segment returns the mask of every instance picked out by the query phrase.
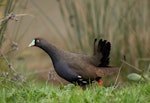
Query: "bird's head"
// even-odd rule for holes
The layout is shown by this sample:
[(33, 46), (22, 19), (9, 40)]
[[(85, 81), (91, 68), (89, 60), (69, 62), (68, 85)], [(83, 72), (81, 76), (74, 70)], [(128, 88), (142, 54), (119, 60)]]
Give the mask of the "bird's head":
[(46, 41), (44, 39), (40, 38), (36, 38), (32, 40), (32, 41), (28, 46), (28, 47), (32, 47), (35, 46), (40, 47), (44, 44), (45, 44)]

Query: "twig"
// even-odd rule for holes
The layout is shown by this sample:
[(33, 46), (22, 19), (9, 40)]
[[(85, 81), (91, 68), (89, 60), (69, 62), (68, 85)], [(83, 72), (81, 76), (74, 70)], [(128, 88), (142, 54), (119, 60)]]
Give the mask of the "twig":
[[(123, 61), (119, 69), (119, 71), (115, 80), (114, 87), (116, 86), (120, 73), (124, 63)], [(124, 61), (126, 61), (126, 56), (124, 54), (123, 57)]]
[(11, 70), (16, 73), (17, 73), (15, 69), (14, 68), (11, 63), (9, 63), (8, 59), (6, 57), (2, 52), (0, 49), (0, 53), (2, 57), (3, 57), (7, 64), (10, 70)]
[(7, 64), (11, 72), (12, 70), (13, 74), (13, 78), (10, 78), (15, 81), (17, 80), (20, 80), (25, 83), (26, 83), (26, 81), (23, 76), (19, 74), (8, 60), (4, 54), (3, 54), (1, 50), (0, 49), (0, 53), (2, 57), (3, 57)]
[(124, 60), (121, 60), (121, 61), (131, 67), (140, 72), (144, 72), (143, 71), (136, 67), (130, 64)]
[(11, 12), (12, 13), (10, 13), (5, 17), (2, 19), (0, 19), (0, 23), (4, 21), (13, 20), (18, 21), (18, 18), (16, 17), (24, 16), (28, 16), (26, 15), (31, 16), (33, 15), (25, 14), (15, 14)]
[(148, 66), (147, 72), (150, 72), (150, 62)]
[[(132, 65), (127, 62), (126, 61), (125, 57), (124, 60), (120, 60), (122, 61), (121, 67), (120, 65), (119, 71), (116, 78), (114, 85), (115, 86), (118, 80), (120, 73), (121, 69), (123, 66), (123, 64), (127, 64), (129, 66), (142, 73), (143, 71), (136, 67)], [(143, 75), (141, 76), (144, 78), (145, 78)]]
[(122, 61), (121, 67), (120, 65), (119, 71), (115, 80), (114, 87), (116, 86), (120, 73), (124, 63)]

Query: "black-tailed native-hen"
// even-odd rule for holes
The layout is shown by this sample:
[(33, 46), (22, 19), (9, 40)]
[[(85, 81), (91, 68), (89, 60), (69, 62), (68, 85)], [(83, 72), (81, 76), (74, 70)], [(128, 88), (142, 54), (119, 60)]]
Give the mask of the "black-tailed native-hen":
[(84, 86), (89, 84), (93, 82), (93, 81), (97, 81), (101, 86), (101, 77), (109, 75), (113, 73), (118, 72), (119, 69), (116, 67), (107, 66), (109, 65), (109, 57), (111, 46), (110, 42), (100, 39), (97, 44), (97, 39), (94, 40), (94, 44), (93, 55), (88, 55), (72, 53), (67, 51), (65, 51), (55, 46), (44, 39), (40, 38), (35, 38), (29, 45), (29, 47), (34, 46), (38, 47), (42, 49), (49, 55), (51, 59), (55, 70), (58, 75), (64, 79), (72, 83), (77, 84), (81, 86)]

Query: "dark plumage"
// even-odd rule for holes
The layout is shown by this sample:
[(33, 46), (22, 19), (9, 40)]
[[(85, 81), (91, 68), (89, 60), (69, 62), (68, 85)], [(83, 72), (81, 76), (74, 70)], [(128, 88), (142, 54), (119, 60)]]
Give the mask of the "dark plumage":
[(100, 39), (98, 43), (97, 44), (97, 39), (95, 39), (94, 44), (93, 55), (86, 55), (71, 53), (67, 51), (61, 50), (63, 49), (58, 48), (45, 40), (41, 38), (35, 38), (31, 43), (29, 46), (36, 46), (44, 50), (50, 57), (53, 63), (55, 71), (59, 76), (72, 83), (80, 85), (86, 85), (93, 82), (95, 80), (97, 81), (102, 77), (106, 75), (109, 75), (115, 72), (118, 72), (118, 68), (108, 66), (109, 62), (109, 56), (110, 52), (111, 44), (105, 40)]

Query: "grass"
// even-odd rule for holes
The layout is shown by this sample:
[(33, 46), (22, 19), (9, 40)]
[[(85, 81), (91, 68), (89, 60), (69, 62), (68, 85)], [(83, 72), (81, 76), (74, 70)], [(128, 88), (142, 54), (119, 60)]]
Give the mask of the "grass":
[(27, 85), (22, 84), (22, 83), (5, 80), (4, 81), (1, 81), (0, 88), (0, 97), (1, 103), (75, 103), (79, 102), (82, 103), (140, 103), (144, 102), (145, 103), (149, 103), (150, 101), (150, 83), (138, 83), (133, 85), (129, 85), (122, 88), (115, 88), (115, 89), (112, 87), (101, 87), (97, 85), (98, 86), (92, 87), (92, 86), (83, 91), (80, 87), (72, 85), (71, 84), (66, 86), (54, 87), (54, 86), (42, 84), (34, 82), (30, 83)]
[(3, 13), (3, 17), (0, 18), (4, 20), (1, 20), (0, 25), (0, 47), (1, 47), (4, 40), (4, 38), (7, 26), (9, 20), (14, 18), (13, 17), (8, 15), (13, 11), (13, 10), (17, 1), (18, 0), (1, 0), (0, 3), (0, 8), (2, 5), (3, 10), (4, 9)]

